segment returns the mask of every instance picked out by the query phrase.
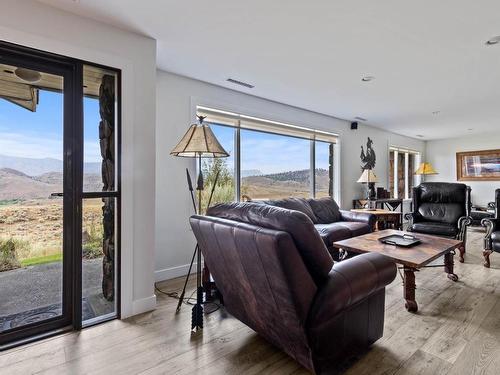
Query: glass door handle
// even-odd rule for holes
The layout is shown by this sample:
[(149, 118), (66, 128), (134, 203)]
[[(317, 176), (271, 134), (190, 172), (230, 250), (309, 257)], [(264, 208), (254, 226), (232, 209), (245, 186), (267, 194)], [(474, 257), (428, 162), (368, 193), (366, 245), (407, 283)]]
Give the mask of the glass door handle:
[(50, 196), (53, 197), (63, 197), (64, 194), (62, 193), (51, 193)]

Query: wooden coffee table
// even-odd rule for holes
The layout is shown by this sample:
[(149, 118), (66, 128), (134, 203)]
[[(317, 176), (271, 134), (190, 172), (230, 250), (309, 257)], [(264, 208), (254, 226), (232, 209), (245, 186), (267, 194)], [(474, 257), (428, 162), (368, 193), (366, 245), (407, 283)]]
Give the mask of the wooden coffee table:
[[(396, 263), (401, 265), (404, 272), (403, 280), (404, 284), (404, 296), (406, 309), (411, 312), (416, 312), (418, 307), (415, 297), (415, 272), (424, 267), (443, 267), (449, 279), (453, 281), (457, 281), (458, 277), (454, 272), (454, 258), (455, 250), (464, 244), (461, 241), (428, 235), (413, 233), (409, 233), (421, 240), (421, 243), (409, 248), (401, 247), (385, 244), (379, 241), (379, 238), (394, 234), (403, 234), (407, 232), (389, 229), (364, 235), (333, 243), (333, 247), (346, 251), (360, 253), (375, 252), (386, 256), (392, 259)], [(428, 265), (433, 261), (444, 255), (444, 265)]]

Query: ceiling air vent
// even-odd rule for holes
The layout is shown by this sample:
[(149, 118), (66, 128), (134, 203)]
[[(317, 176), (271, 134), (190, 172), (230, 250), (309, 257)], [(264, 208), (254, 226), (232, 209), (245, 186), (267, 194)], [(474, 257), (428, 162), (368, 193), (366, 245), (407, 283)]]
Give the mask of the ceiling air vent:
[(228, 78), (227, 81), (231, 83), (232, 83), (249, 88), (254, 88), (254, 85), (252, 85), (248, 83), (237, 80), (230, 78)]

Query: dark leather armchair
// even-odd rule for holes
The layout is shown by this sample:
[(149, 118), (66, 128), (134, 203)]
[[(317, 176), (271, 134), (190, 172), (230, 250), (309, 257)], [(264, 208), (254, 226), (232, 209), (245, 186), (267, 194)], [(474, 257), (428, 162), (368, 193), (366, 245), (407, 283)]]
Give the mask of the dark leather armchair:
[(208, 210), (208, 216), (192, 216), (190, 222), (206, 262), (223, 297), (226, 310), (310, 370), (318, 373), (350, 354), (365, 349), (383, 335), (385, 287), (396, 277), (396, 267), (392, 261), (378, 254), (366, 254), (335, 264), (312, 222), (304, 213), (278, 207), (248, 203), (229, 203), (216, 205)]
[(496, 189), (495, 194), (495, 213), (493, 218), (487, 218), (482, 220), (481, 224), (486, 227), (486, 233), (484, 241), (484, 249), (483, 253), (484, 259), (484, 266), (488, 268), (490, 267), (490, 261), (489, 257), (493, 251), (500, 252), (500, 189)]
[(471, 208), (471, 188), (464, 184), (457, 183), (427, 182), (413, 188), (413, 212), (406, 214), (405, 217), (408, 221), (408, 231), (453, 238), (461, 241), (465, 244), (459, 248), (460, 254), (459, 261), (464, 263), (465, 245), (466, 241), (467, 227), (471, 224), (472, 220), (470, 216)]

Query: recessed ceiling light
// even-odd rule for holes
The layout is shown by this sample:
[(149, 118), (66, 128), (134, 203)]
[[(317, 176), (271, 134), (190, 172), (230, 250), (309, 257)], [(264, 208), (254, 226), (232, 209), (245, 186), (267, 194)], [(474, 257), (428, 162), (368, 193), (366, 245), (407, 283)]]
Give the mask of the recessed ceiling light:
[(433, 111), (432, 114), (434, 115), (438, 115), (440, 112), (438, 109), (437, 111)]
[(369, 82), (374, 80), (376, 78), (373, 76), (364, 76), (362, 79), (363, 82)]
[(488, 40), (487, 40), (485, 44), (489, 46), (491, 45), (495, 45), (500, 43), (500, 36), (496, 36), (492, 38)]

